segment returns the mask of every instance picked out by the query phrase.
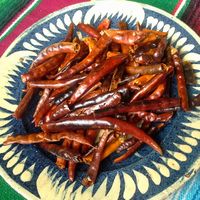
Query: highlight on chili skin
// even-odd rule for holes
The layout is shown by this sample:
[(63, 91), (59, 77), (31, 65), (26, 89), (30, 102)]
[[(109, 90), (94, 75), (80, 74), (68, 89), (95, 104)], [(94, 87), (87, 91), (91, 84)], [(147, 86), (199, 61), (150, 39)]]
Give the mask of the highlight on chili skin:
[[(190, 105), (187, 92), (182, 60), (177, 49), (167, 43), (167, 33), (143, 28), (137, 22), (135, 30), (129, 30), (127, 22), (119, 21), (117, 30), (110, 28), (111, 21), (106, 18), (95, 27), (89, 24), (79, 23), (76, 28), (85, 33), (86, 37), (80, 39), (74, 33), (75, 26), (72, 22), (63, 40), (47, 47), (40, 52), (30, 66), (29, 71), (21, 76), (22, 82), (26, 84), (25, 94), (12, 116), (18, 119), (22, 119), (28, 106), (35, 94), (40, 95), (33, 114), (34, 126), (40, 128), (40, 132), (34, 132), (9, 136), (3, 145), (16, 144), (34, 144), (56, 157), (55, 165), (61, 169), (68, 168), (68, 175), (70, 182), (75, 180), (77, 164), (82, 163), (89, 166), (82, 182), (84, 186), (89, 186), (95, 183), (99, 173), (100, 166), (104, 159), (114, 153), (119, 155), (112, 162), (117, 163), (122, 162), (134, 154), (143, 144), (148, 145), (158, 153), (162, 155), (164, 150), (154, 138), (170, 121), (178, 110), (187, 111), (198, 102), (199, 96), (195, 97)], [(177, 97), (171, 96), (170, 87), (173, 77), (177, 80)]]

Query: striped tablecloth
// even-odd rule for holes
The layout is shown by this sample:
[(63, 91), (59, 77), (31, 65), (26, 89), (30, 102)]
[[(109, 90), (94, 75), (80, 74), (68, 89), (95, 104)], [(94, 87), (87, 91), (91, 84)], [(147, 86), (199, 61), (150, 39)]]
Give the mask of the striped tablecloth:
[[(74, 4), (80, 2), (84, 2), (81, 0), (0, 0), (0, 57), (3, 53), (16, 37), (20, 34), (27, 28), (40, 19), (52, 12), (60, 9), (69, 5)], [(200, 35), (200, 0), (138, 0), (134, 1), (152, 5), (162, 9), (178, 17), (187, 24)], [(198, 172), (194, 178), (189, 181), (180, 189), (169, 198), (175, 200), (200, 200), (200, 172)], [(0, 200), (10, 200), (12, 199), (19, 200), (25, 199), (16, 192), (0, 177)]]

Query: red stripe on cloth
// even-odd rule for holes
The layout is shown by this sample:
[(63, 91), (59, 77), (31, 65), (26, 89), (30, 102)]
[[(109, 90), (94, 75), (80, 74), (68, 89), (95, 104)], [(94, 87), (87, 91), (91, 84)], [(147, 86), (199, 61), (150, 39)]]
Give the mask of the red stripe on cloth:
[(13, 31), (13, 32), (2, 41), (0, 47), (0, 57), (3, 53), (13, 41), (15, 38), (19, 36), (22, 32), (40, 19), (53, 12), (60, 9), (73, 4), (83, 2), (83, 0), (62, 0), (56, 1), (42, 0), (42, 1), (32, 12), (27, 15)]
[(190, 3), (190, 4), (183, 16), (183, 21), (188, 24), (191, 28), (195, 30), (200, 37), (200, 1), (198, 0), (192, 0)]
[(200, 7), (199, 7), (195, 10), (195, 14), (194, 12), (190, 22), (187, 22), (190, 23), (191, 26), (198, 34), (200, 37)]
[(183, 1), (184, 0), (179, 0), (174, 9), (172, 12), (173, 16), (175, 14), (178, 9), (181, 5)]

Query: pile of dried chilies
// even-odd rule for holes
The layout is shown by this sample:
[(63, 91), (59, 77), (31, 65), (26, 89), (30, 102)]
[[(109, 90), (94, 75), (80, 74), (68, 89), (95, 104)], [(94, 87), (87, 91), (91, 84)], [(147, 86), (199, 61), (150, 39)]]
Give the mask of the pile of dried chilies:
[[(185, 111), (189, 110), (186, 86), (181, 60), (178, 51), (167, 43), (167, 33), (152, 30), (144, 29), (137, 23), (136, 30), (128, 30), (127, 24), (122, 21), (118, 23), (119, 30), (110, 29), (110, 19), (104, 19), (96, 28), (87, 24), (80, 23), (77, 27), (89, 36), (81, 39), (74, 36), (74, 24), (70, 25), (67, 35), (63, 41), (51, 45), (42, 50), (32, 64), (28, 72), (21, 76), (22, 80), (26, 85), (25, 94), (14, 114), (15, 119), (21, 119), (33, 96), (39, 91), (41, 95), (33, 116), (35, 126), (41, 126), (41, 132), (22, 135), (9, 136), (4, 143), (6, 145), (15, 143), (26, 144), (38, 143), (41, 148), (57, 156), (56, 165), (63, 170), (68, 163), (68, 173), (70, 181), (74, 180), (76, 166), (78, 162), (89, 164), (87, 174), (83, 181), (84, 186), (89, 186), (95, 182), (101, 161), (114, 152), (125, 152), (113, 161), (121, 162), (133, 154), (145, 142), (161, 155), (163, 149), (150, 137), (160, 130), (172, 117), (175, 111), (180, 108)], [(178, 98), (170, 97), (170, 83), (174, 75), (177, 80)]]

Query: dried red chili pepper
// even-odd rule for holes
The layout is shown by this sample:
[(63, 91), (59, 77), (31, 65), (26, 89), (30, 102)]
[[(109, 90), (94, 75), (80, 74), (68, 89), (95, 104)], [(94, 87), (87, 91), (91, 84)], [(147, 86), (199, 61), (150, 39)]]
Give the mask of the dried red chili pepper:
[(47, 114), (45, 120), (47, 122), (54, 121), (64, 116), (71, 111), (68, 105), (68, 98), (66, 99), (61, 103), (58, 105), (52, 107)]
[(142, 55), (135, 57), (135, 61), (137, 64), (144, 65), (151, 65), (156, 64), (155, 60), (153, 56), (153, 55), (142, 54)]
[(73, 40), (74, 28), (74, 24), (71, 22), (68, 28), (68, 31), (66, 36), (64, 40), (66, 42), (71, 42)]
[(111, 108), (107, 110), (94, 113), (94, 116), (98, 117), (114, 115), (114, 114), (125, 113), (143, 111), (155, 111), (159, 110), (172, 108), (176, 108), (180, 107), (180, 99), (176, 98), (160, 98), (156, 100), (142, 100), (136, 101), (126, 105), (119, 105), (114, 108)]
[(117, 105), (121, 102), (121, 95), (118, 93), (113, 93), (112, 97), (109, 97), (103, 101), (100, 102), (93, 105), (90, 105), (90, 106), (78, 109), (68, 114), (69, 117), (82, 116), (89, 115), (93, 114), (96, 110), (100, 110), (116, 106)]
[(47, 98), (44, 102), (43, 100), (43, 105), (34, 117), (33, 121), (35, 124), (35, 126), (40, 126), (43, 122), (43, 120), (45, 116), (51, 108), (52, 108), (53, 104), (51, 101), (50, 103), (48, 99)]
[(98, 30), (91, 25), (89, 24), (80, 23), (76, 26), (78, 26), (78, 28), (92, 37), (96, 38), (100, 38), (101, 36)]
[(16, 143), (21, 144), (28, 144), (46, 142), (54, 142), (59, 141), (62, 139), (66, 139), (76, 141), (76, 142), (91, 146), (92, 146), (90, 139), (85, 137), (81, 134), (79, 132), (67, 131), (63, 131), (65, 132), (51, 133), (53, 134), (41, 132), (39, 133), (32, 133), (25, 135), (21, 135), (9, 136), (5, 142), (4, 141), (4, 145), (12, 144)]
[(66, 100), (73, 94), (73, 90), (68, 90), (70, 91), (66, 91), (65, 93), (58, 95), (60, 96), (55, 97), (55, 99), (53, 99), (53, 101), (54, 105), (58, 105), (62, 103), (62, 102)]
[(90, 164), (89, 168), (87, 172), (87, 176), (83, 179), (82, 184), (87, 187), (93, 184), (96, 180), (100, 165), (101, 158), (103, 154), (103, 151), (105, 147), (107, 139), (110, 133), (109, 131), (105, 130), (104, 129), (103, 134), (98, 144), (97, 149), (95, 149), (92, 160)]
[(56, 75), (51, 78), (56, 78), (60, 75), (65, 71), (69, 69), (72, 66), (78, 62), (79, 62), (87, 56), (89, 52), (89, 48), (88, 47), (85, 43), (84, 41), (78, 41), (78, 43), (80, 46), (80, 50), (76, 53), (68, 53), (65, 58), (65, 59), (60, 66), (58, 71), (59, 71)]
[[(111, 154), (116, 151), (119, 146), (124, 142), (124, 138), (123, 137), (120, 137), (116, 138), (116, 140), (110, 143), (106, 143), (106, 145), (104, 149), (103, 156), (102, 154), (101, 160), (105, 159), (106, 158)], [(91, 163), (94, 151), (94, 149), (91, 150), (93, 151), (83, 157), (83, 162), (87, 164), (90, 164)]]
[[(89, 90), (80, 97), (79, 101), (83, 101), (85, 98), (86, 97), (87, 98), (89, 94), (90, 94), (94, 91), (96, 91), (96, 89), (102, 88), (102, 83), (100, 81), (98, 82), (92, 86)], [(100, 90), (103, 91), (102, 89)]]
[(136, 25), (136, 30), (139, 30), (137, 31), (142, 30), (141, 25), (137, 20)]
[(160, 74), (159, 74), (154, 77), (141, 88), (141, 90), (137, 91), (133, 96), (130, 102), (132, 102), (136, 100), (138, 100), (146, 96), (154, 90), (157, 86), (159, 84), (163, 81), (164, 81), (167, 75), (167, 73), (162, 73)]
[(132, 75), (137, 74), (143, 75), (150, 74), (157, 74), (163, 72), (164, 70), (163, 64), (157, 64), (153, 65), (139, 66), (138, 67), (136, 66), (132, 66), (130, 65), (126, 66), (126, 72)]
[(121, 82), (123, 74), (124, 74), (124, 68), (122, 67), (118, 67), (120, 68), (116, 68), (113, 73), (112, 79), (110, 84), (109, 91), (111, 91), (117, 89), (120, 82)]
[[(92, 143), (92, 145), (94, 145), (96, 137), (98, 133), (98, 130), (88, 129), (85, 134), (85, 137), (90, 138), (90, 139)], [(82, 148), (81, 152), (85, 154), (90, 148), (90, 146), (86, 145), (82, 145), (82, 147), (80, 148)]]
[[(68, 163), (68, 173), (69, 179), (72, 183), (74, 180), (75, 176), (75, 172), (77, 164), (78, 163), (73, 162), (75, 161), (70, 160)], [(81, 144), (77, 142), (73, 141), (71, 147), (73, 149), (79, 152), (80, 150)], [(83, 131), (78, 131), (80, 135), (81, 133), (83, 136), (84, 132)]]
[(108, 144), (115, 142), (113, 141), (117, 141), (115, 140), (119, 137), (119, 133), (118, 135), (115, 131), (111, 131), (107, 140), (107, 141), (106, 145), (110, 145)]
[(125, 142), (121, 144), (117, 149), (117, 153), (123, 152), (122, 151), (127, 149), (135, 144), (138, 140), (133, 137), (131, 138), (130, 138), (124, 141)]
[(138, 149), (142, 144), (142, 142), (140, 141), (136, 141), (133, 146), (130, 147), (127, 151), (127, 152), (120, 156), (121, 157), (115, 158), (114, 163), (117, 163), (122, 161), (126, 159), (138, 150)]
[(106, 18), (102, 20), (99, 24), (97, 28), (98, 31), (100, 32), (109, 28), (111, 22), (110, 21), (108, 18)]
[(100, 119), (102, 119), (107, 121), (111, 123), (111, 124), (115, 124), (115, 130), (117, 130), (124, 133), (129, 134), (136, 138), (136, 139), (140, 140), (145, 143), (149, 145), (156, 151), (161, 154), (162, 154), (162, 151), (158, 144), (142, 130), (138, 128), (134, 125), (129, 123), (115, 118), (108, 117), (104, 117)]
[(78, 43), (64, 42), (57, 42), (59, 43), (55, 43), (47, 47), (40, 52), (37, 57), (33, 62), (30, 70), (32, 70), (34, 69), (41, 64), (50, 58), (54, 57), (56, 55), (63, 53), (75, 53), (79, 52), (80, 48), (80, 45)]
[(110, 129), (114, 129), (114, 125), (109, 122), (100, 119), (96, 119), (93, 117), (88, 117), (82, 116), (84, 117), (73, 117), (64, 119), (54, 122), (44, 123), (42, 126), (42, 130), (45, 132), (57, 132), (68, 129), (73, 130), (86, 129), (90, 128), (95, 129), (105, 128), (105, 129), (109, 128)]
[(76, 162), (81, 162), (82, 160), (81, 156), (79, 152), (75, 150), (67, 148), (67, 147), (60, 146), (55, 144), (43, 143), (39, 143), (39, 146), (46, 151), (58, 157), (62, 158), (66, 160), (73, 160), (71, 161), (78, 163)]
[(157, 114), (150, 112), (143, 112), (142, 111), (134, 113), (140, 118), (143, 119), (148, 122), (165, 122), (169, 121), (172, 117), (173, 116), (173, 112), (169, 112), (158, 114)]
[(40, 88), (44, 88), (55, 89), (63, 87), (67, 87), (69, 88), (75, 85), (82, 80), (84, 80), (86, 77), (86, 75), (75, 75), (77, 76), (73, 76), (71, 79), (55, 80), (45, 80), (31, 81), (27, 83), (28, 88), (29, 87)]
[[(126, 44), (121, 44), (121, 52), (125, 54), (129, 54), (129, 53), (131, 46)], [(128, 28), (128, 24), (126, 22), (122, 21), (121, 20), (118, 24), (119, 29), (122, 30), (127, 30)]]
[(104, 31), (114, 42), (122, 44), (133, 45), (140, 42), (147, 37), (148, 33), (144, 33), (143, 31), (127, 30), (115, 30), (109, 29)]
[(167, 38), (165, 37), (161, 37), (160, 41), (156, 49), (155, 50), (154, 55), (153, 53), (154, 58), (157, 63), (160, 62), (161, 62), (162, 58), (163, 58), (167, 43)]
[(184, 111), (188, 111), (189, 110), (189, 106), (188, 99), (187, 90), (185, 80), (183, 69), (181, 58), (179, 56), (177, 49), (173, 48), (171, 50), (172, 57), (176, 71), (176, 75), (178, 91), (178, 94), (181, 100), (181, 107)]
[(47, 74), (53, 70), (57, 68), (64, 58), (65, 55), (63, 54), (59, 54), (49, 59), (45, 62), (38, 66), (34, 68), (30, 71), (26, 73), (25, 73), (22, 75), (21, 76), (22, 81), (25, 82), (33, 80), (37, 80), (43, 77)]
[(104, 35), (100, 37), (100, 38), (97, 42), (96, 47), (80, 62), (73, 66), (68, 70), (67, 70), (56, 78), (59, 80), (60, 79), (64, 79), (68, 77), (70, 77), (75, 74), (79, 72), (87, 67), (92, 64), (92, 63), (98, 56), (102, 54), (109, 45), (111, 43), (111, 39), (107, 36), (104, 33)]
[(21, 119), (29, 104), (33, 96), (36, 91), (34, 88), (29, 88), (24, 96), (17, 107), (14, 113), (13, 112), (13, 117), (15, 117), (17, 119)]
[(98, 119), (93, 118), (95, 117), (77, 117), (75, 118), (69, 118), (55, 122), (50, 123), (46, 123), (42, 125), (42, 129), (46, 132), (57, 132), (61, 130), (66, 129), (76, 130), (81, 128), (84, 129), (90, 128), (95, 129), (99, 129), (97, 128), (104, 129), (111, 129), (129, 134), (138, 139), (144, 142), (149, 145), (155, 150), (161, 154), (162, 154), (162, 150), (161, 149), (155, 141), (143, 132), (143, 131), (132, 124), (130, 124), (127, 122), (114, 118), (109, 117), (105, 117)]
[(123, 94), (124, 91), (125, 91), (129, 90), (127, 89), (125, 87), (123, 92), (123, 89), (124, 88), (121, 88), (113, 91), (112, 91), (104, 93), (102, 93), (97, 96), (79, 103), (75, 104), (72, 106), (72, 110), (74, 110), (90, 106), (95, 105), (102, 102), (107, 101), (105, 100), (111, 97), (115, 94), (118, 93)]
[(51, 90), (47, 88), (45, 89), (44, 90), (42, 96), (40, 98), (40, 100), (39, 100), (34, 113), (33, 116), (34, 118), (36, 116), (43, 106), (44, 106), (45, 102), (47, 102), (51, 91)]
[[(66, 167), (67, 161), (65, 159), (58, 157), (56, 159), (56, 165), (61, 169), (67, 168)], [(65, 139), (64, 140), (62, 144), (63, 148), (64, 147), (70, 148), (72, 141)]]
[[(67, 98), (72, 95), (73, 91), (73, 89), (71, 90), (70, 91), (68, 86), (66, 87), (64, 87), (56, 89), (52, 91), (49, 97), (49, 101), (55, 101), (53, 100), (57, 101), (54, 99), (59, 99), (60, 97), (63, 98), (61, 97), (65, 98), (64, 96), (66, 95), (66, 99)], [(58, 102), (57, 104), (59, 104)]]
[(137, 74), (133, 75), (126, 77), (122, 80), (120, 81), (118, 85), (120, 86), (128, 83), (135, 80), (136, 79), (140, 76), (140, 74)]
[(72, 96), (69, 101), (69, 104), (73, 104), (87, 91), (96, 83), (99, 81), (106, 75), (112, 71), (118, 66), (122, 63), (124, 62), (127, 57), (128, 56), (122, 55), (117, 55), (119, 56), (112, 57), (105, 61), (105, 62), (102, 66), (95, 70), (90, 72), (88, 76), (82, 81), (78, 88), (77, 88)]
[(157, 87), (146, 99), (153, 100), (153, 99), (157, 99), (163, 96), (164, 92), (165, 93), (167, 81), (166, 80), (159, 85)]
[[(143, 143), (142, 141), (136, 141), (127, 151), (127, 152), (123, 154), (114, 160), (114, 164), (115, 163), (121, 162), (126, 159), (132, 155), (140, 148)], [(155, 127), (150, 128), (150, 130), (148, 132), (149, 136), (150, 135), (157, 132), (162, 128), (163, 128), (164, 124), (162, 123), (160, 124), (159, 124)]]
[(139, 86), (140, 87), (144, 85), (154, 77), (156, 75), (152, 74), (154, 75), (143, 75), (138, 78), (134, 79), (134, 80), (129, 82), (128, 85), (131, 89), (132, 86)]

